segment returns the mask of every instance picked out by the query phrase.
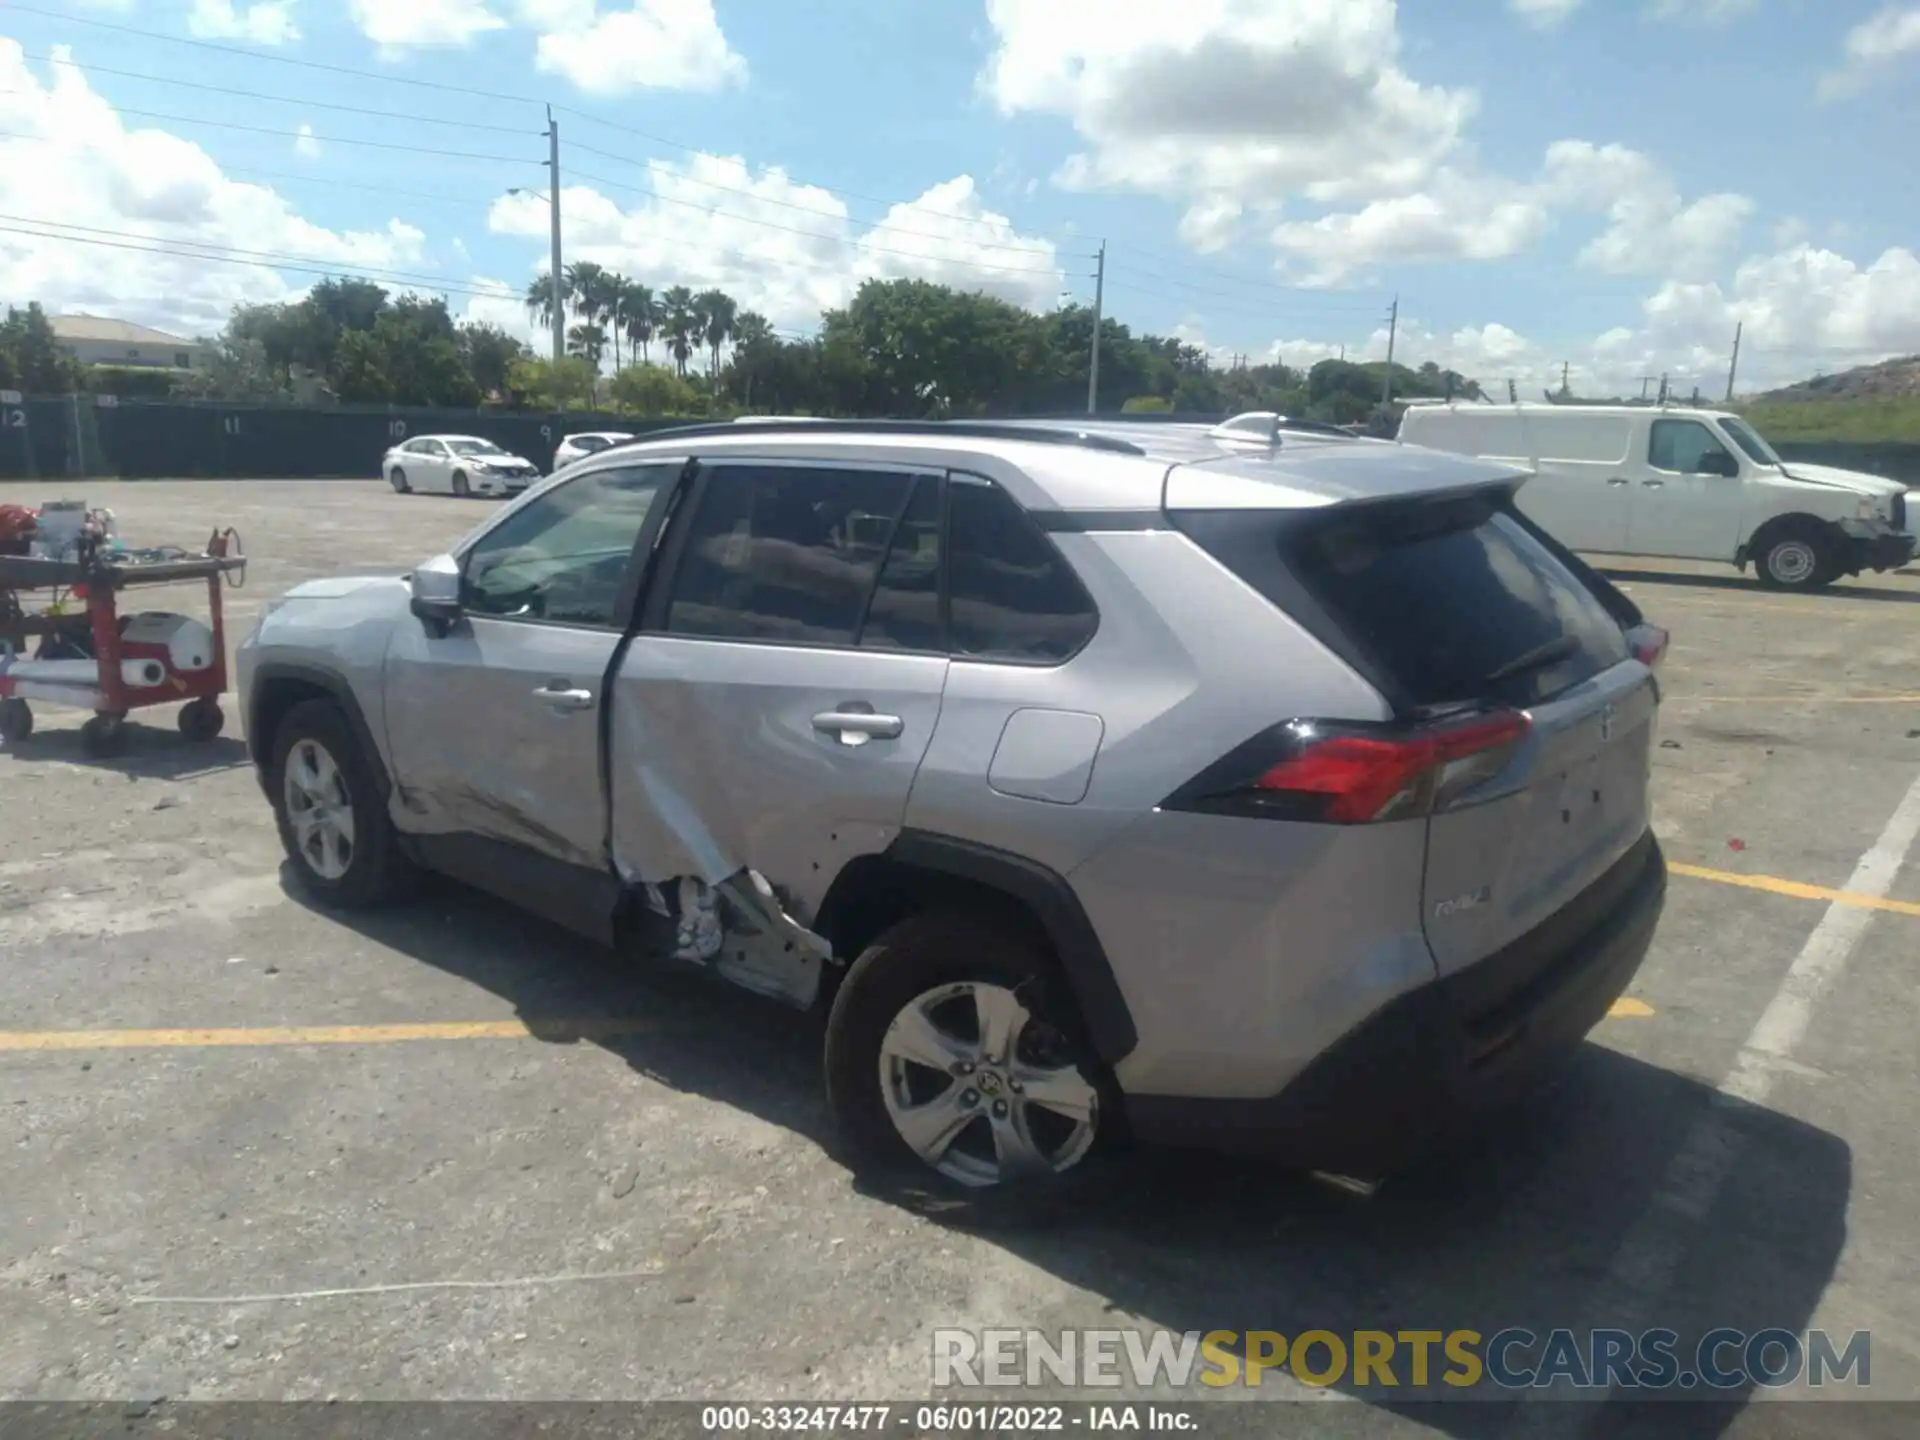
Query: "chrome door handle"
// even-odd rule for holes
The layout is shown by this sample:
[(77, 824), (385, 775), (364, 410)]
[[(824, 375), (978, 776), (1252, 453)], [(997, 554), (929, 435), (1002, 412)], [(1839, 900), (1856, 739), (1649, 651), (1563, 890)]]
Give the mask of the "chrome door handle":
[(567, 687), (564, 682), (554, 682), (532, 692), (534, 697), (558, 711), (580, 711), (591, 709), (595, 702), (594, 694), (590, 690)]
[(1644, 487), (1651, 488), (1663, 488), (1665, 482), (1655, 479), (1648, 479), (1641, 482)]
[(1612, 487), (1622, 487), (1627, 486), (1631, 483), (1629, 479), (1618, 477), (1609, 479), (1606, 483)]
[(812, 717), (812, 725), (818, 731), (837, 734), (842, 744), (859, 745), (872, 738), (896, 738), (903, 733), (904, 723), (900, 717), (860, 711), (838, 710), (818, 713)]

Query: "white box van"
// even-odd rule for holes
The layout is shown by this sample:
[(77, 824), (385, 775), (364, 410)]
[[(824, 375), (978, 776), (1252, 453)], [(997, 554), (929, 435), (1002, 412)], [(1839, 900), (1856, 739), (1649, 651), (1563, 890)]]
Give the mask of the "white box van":
[(1520, 508), (1570, 549), (1619, 555), (1725, 561), (1743, 570), (1750, 561), (1763, 585), (1811, 591), (1845, 575), (1898, 568), (1913, 558), (1917, 541), (1907, 531), (1904, 484), (1868, 474), (1782, 460), (1752, 427), (1732, 413), (1681, 407), (1413, 402), (1404, 414), (1398, 434), (1400, 441), (1445, 451), (1518, 463), (1535, 472), (1517, 495)]

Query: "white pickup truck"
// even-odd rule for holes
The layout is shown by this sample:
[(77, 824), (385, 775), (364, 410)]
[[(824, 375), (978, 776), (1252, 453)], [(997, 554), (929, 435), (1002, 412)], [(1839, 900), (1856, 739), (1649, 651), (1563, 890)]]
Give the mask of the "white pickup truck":
[(1722, 561), (1743, 569), (1751, 562), (1761, 582), (1772, 588), (1813, 591), (1848, 575), (1899, 568), (1913, 558), (1917, 542), (1907, 528), (1905, 484), (1864, 473), (1782, 459), (1746, 421), (1734, 413), (1678, 407), (1414, 402), (1405, 412), (1397, 438), (1424, 447), (1522, 464), (1535, 473), (1518, 494), (1520, 508), (1571, 549), (1609, 554)]

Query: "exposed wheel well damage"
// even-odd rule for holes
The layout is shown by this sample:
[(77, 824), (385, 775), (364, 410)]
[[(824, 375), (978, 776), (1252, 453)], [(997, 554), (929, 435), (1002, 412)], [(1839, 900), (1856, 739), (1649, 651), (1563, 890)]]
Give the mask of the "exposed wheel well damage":
[(1070, 885), (1063, 877), (1029, 859), (948, 837), (907, 830), (885, 853), (852, 860), (834, 881), (815, 920), (814, 929), (832, 944), (837, 964), (828, 981), (835, 985), (847, 966), (886, 929), (913, 914), (952, 908), (1030, 933), (1061, 978), (1063, 994), (1075, 1012), (1069, 1019), (1103, 1062), (1114, 1065), (1134, 1048), (1138, 1033), (1100, 941)]
[(340, 708), (361, 745), (383, 800), (392, 787), (380, 750), (373, 742), (363, 713), (348, 684), (338, 676), (307, 666), (264, 666), (253, 682), (245, 716), (246, 742), (263, 787), (276, 733), (285, 716), (297, 705), (314, 700), (328, 700)]

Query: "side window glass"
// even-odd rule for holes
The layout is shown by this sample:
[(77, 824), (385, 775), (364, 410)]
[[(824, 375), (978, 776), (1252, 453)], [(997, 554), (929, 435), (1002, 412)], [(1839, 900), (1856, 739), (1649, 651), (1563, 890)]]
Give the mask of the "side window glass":
[(1004, 491), (988, 483), (955, 476), (951, 489), (949, 527), (950, 649), (956, 657), (1052, 664), (1068, 658), (1089, 640), (1097, 626), (1097, 613), (1085, 588), (1033, 520)]
[(940, 517), (939, 508), (940, 481), (925, 475), (917, 481), (913, 495), (894, 532), (859, 638), (862, 648), (896, 650), (944, 650), (939, 601)]
[(720, 464), (708, 476), (699, 512), (692, 517), (668, 606), (664, 627), (671, 633), (719, 638), (836, 645), (853, 645), (893, 530), (915, 478), (904, 473), (770, 464)]
[(1691, 474), (1709, 473), (1710, 466), (1702, 463), (1706, 455), (1731, 456), (1728, 451), (1706, 426), (1692, 420), (1658, 420), (1652, 424), (1649, 451), (1649, 464), (1654, 468), (1674, 473)]
[(614, 614), (633, 550), (652, 507), (678, 474), (677, 464), (603, 470), (562, 485), (505, 518), (470, 550), (463, 569), (462, 607), (474, 615), (618, 628), (625, 618)]

